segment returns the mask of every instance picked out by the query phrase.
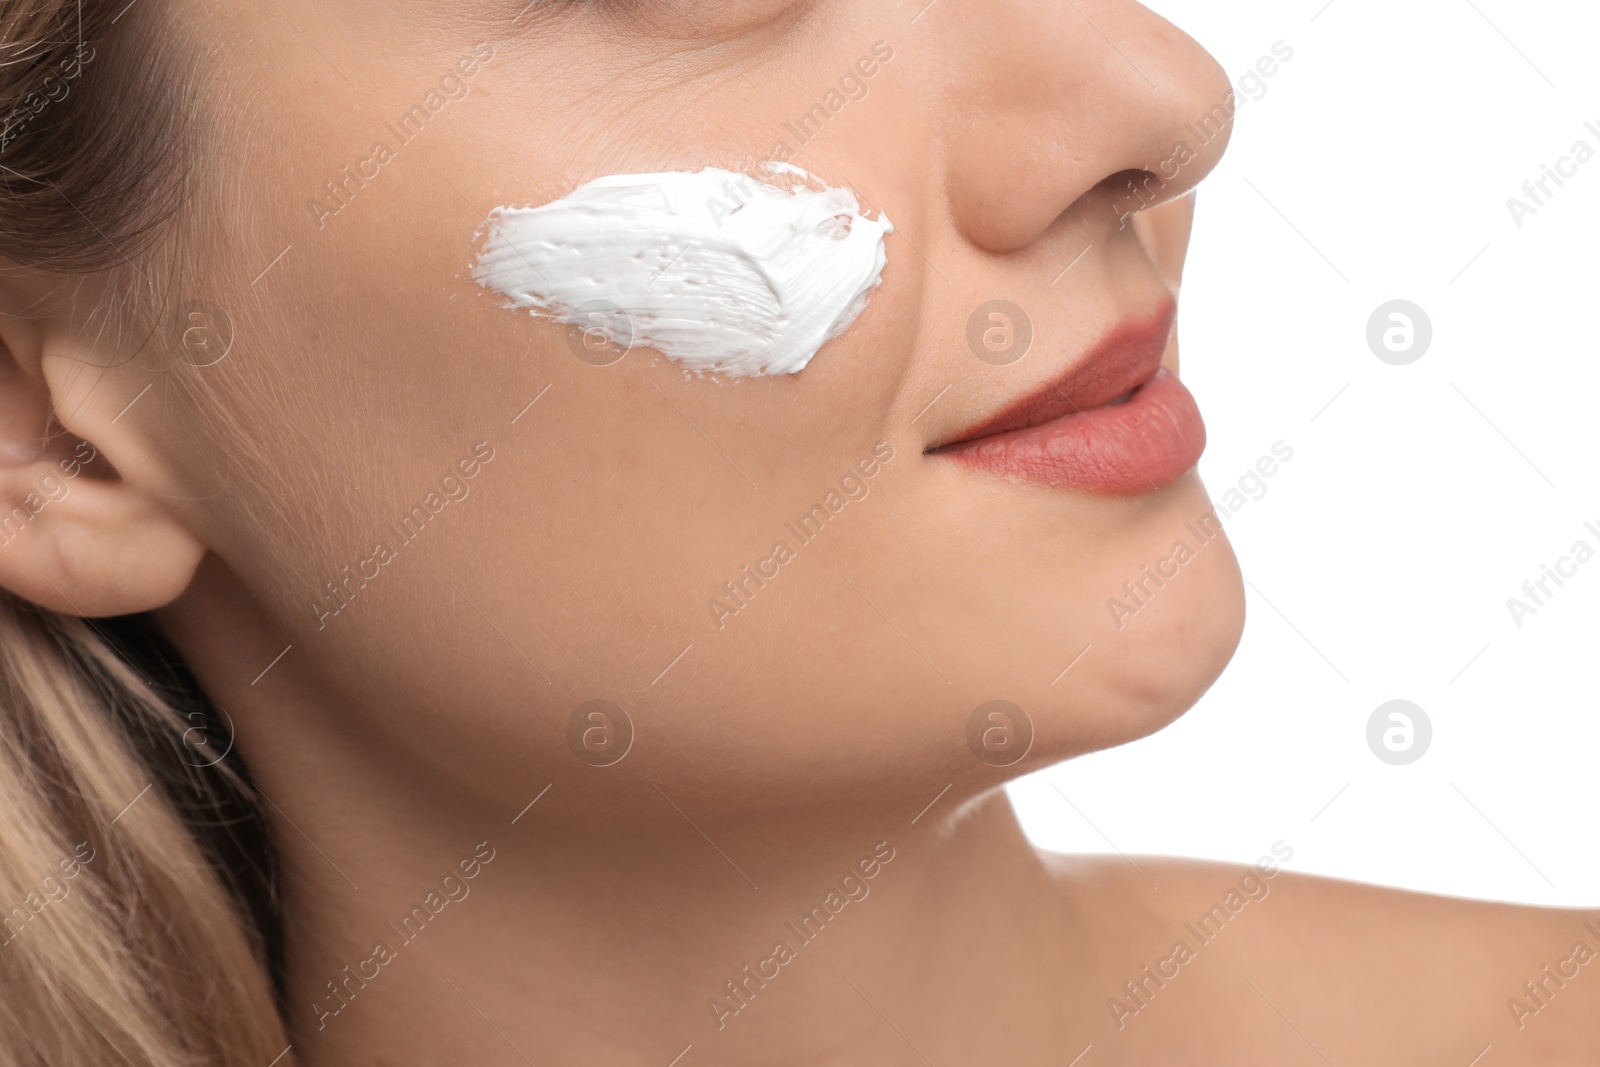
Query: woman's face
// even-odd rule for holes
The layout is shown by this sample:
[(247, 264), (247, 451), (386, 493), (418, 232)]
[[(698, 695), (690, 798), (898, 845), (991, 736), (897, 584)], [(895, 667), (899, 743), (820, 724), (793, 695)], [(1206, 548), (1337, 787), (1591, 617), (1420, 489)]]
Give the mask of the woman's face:
[[(1226, 138), (1197, 136), (1229, 104), (1230, 82), (1193, 40), (1128, 0), (598, 2), (350, 0), (338, 5), (174, 2), (170, 15), (201, 54), (201, 183), (189, 231), (199, 233), (168, 353), (188, 351), (204, 390), (164, 390), (126, 413), (160, 461), (162, 492), (213, 553), (166, 621), (224, 707), (284, 645), (293, 646), (254, 687), (288, 695), (252, 744), (329, 744), (501, 799), (525, 797), (528, 782), (594, 778), (632, 730), (631, 750), (601, 775), (608, 782), (681, 781), (752, 805), (820, 804), (819, 779), (844, 803), (865, 788), (931, 796), (949, 781), (979, 784), (1156, 729), (1193, 703), (1231, 655), (1243, 619), (1237, 567), (1196, 476), (1162, 468), (1162, 437), (1132, 464), (1152, 475), (1085, 489), (931, 453), (1090, 361), (1102, 340), (1152, 330), (1171, 370), (1176, 347), (1161, 338), (1188, 234), (1186, 192), (1213, 166)], [(608, 173), (755, 168), (772, 158), (792, 162), (893, 220), (882, 283), (859, 318), (796, 375), (696, 377), (649, 349), (613, 361), (569, 327), (508, 310), (470, 274), (490, 209), (546, 203)], [(150, 378), (137, 362), (112, 369), (93, 395), (109, 415)], [(976, 709), (999, 699), (1023, 709), (1005, 721), (979, 715), (978, 750), (968, 742)], [(1006, 344), (1031, 329), (1031, 345), (1013, 362)]]

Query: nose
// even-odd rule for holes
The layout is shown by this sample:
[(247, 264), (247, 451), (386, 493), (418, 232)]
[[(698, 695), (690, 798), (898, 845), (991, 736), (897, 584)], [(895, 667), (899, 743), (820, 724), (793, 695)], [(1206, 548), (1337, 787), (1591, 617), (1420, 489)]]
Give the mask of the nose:
[(964, 39), (963, 54), (976, 57), (957, 79), (956, 112), (945, 125), (947, 198), (956, 228), (967, 240), (988, 251), (1002, 253), (1025, 247), (1068, 213), (1079, 212), (1120, 225), (1131, 212), (1182, 196), (1214, 168), (1228, 142), (1234, 106), (1230, 79), (1212, 57), (1186, 34), (1132, 0), (972, 0), (968, 9), (982, 9), (984, 15), (947, 22)]

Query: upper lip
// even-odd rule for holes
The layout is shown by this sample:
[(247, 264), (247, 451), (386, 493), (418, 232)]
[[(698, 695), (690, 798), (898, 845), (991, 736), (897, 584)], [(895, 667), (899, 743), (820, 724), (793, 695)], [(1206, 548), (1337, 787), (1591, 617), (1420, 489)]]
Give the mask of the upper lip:
[(946, 446), (1035, 426), (1069, 414), (1103, 406), (1152, 380), (1159, 371), (1176, 313), (1176, 303), (1169, 298), (1155, 311), (1144, 316), (1124, 319), (1104, 335), (1084, 356), (1037, 388), (928, 449), (932, 451)]

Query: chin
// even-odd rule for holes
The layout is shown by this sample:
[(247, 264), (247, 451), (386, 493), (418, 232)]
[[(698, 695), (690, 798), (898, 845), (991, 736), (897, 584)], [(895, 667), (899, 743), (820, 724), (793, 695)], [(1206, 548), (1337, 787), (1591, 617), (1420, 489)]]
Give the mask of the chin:
[[(1169, 556), (1175, 543), (1182, 540), (1194, 553), (1183, 564), (1169, 563), (1165, 570), (1176, 575), (1156, 585), (1157, 574), (1110, 600), (1120, 602), (1126, 610), (1103, 607), (1087, 666), (1060, 717), (1058, 751), (1042, 751), (1029, 769), (1062, 759), (1130, 742), (1163, 729), (1192, 707), (1220, 676), (1237, 648), (1243, 629), (1246, 605), (1239, 562), (1221, 527), (1197, 522), (1211, 507), (1198, 478), (1192, 475), (1173, 491), (1171, 507), (1161, 509), (1160, 532), (1144, 540), (1152, 569)], [(1132, 578), (1144, 577), (1142, 564)]]

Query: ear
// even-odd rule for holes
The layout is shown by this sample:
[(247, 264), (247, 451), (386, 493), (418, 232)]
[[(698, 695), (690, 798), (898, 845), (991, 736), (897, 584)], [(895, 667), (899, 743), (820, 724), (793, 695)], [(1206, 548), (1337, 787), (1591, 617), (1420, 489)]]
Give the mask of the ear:
[(22, 307), (14, 276), (0, 281), (0, 586), (42, 607), (73, 615), (101, 617), (153, 610), (171, 602), (188, 586), (206, 548), (165, 503), (160, 474), (141, 436), (141, 420), (119, 409), (135, 394), (118, 395), (132, 379), (114, 355), (94, 349), (117, 330), (98, 330), (93, 341), (80, 339), (65, 321), (42, 310), (46, 302), (36, 298)]

